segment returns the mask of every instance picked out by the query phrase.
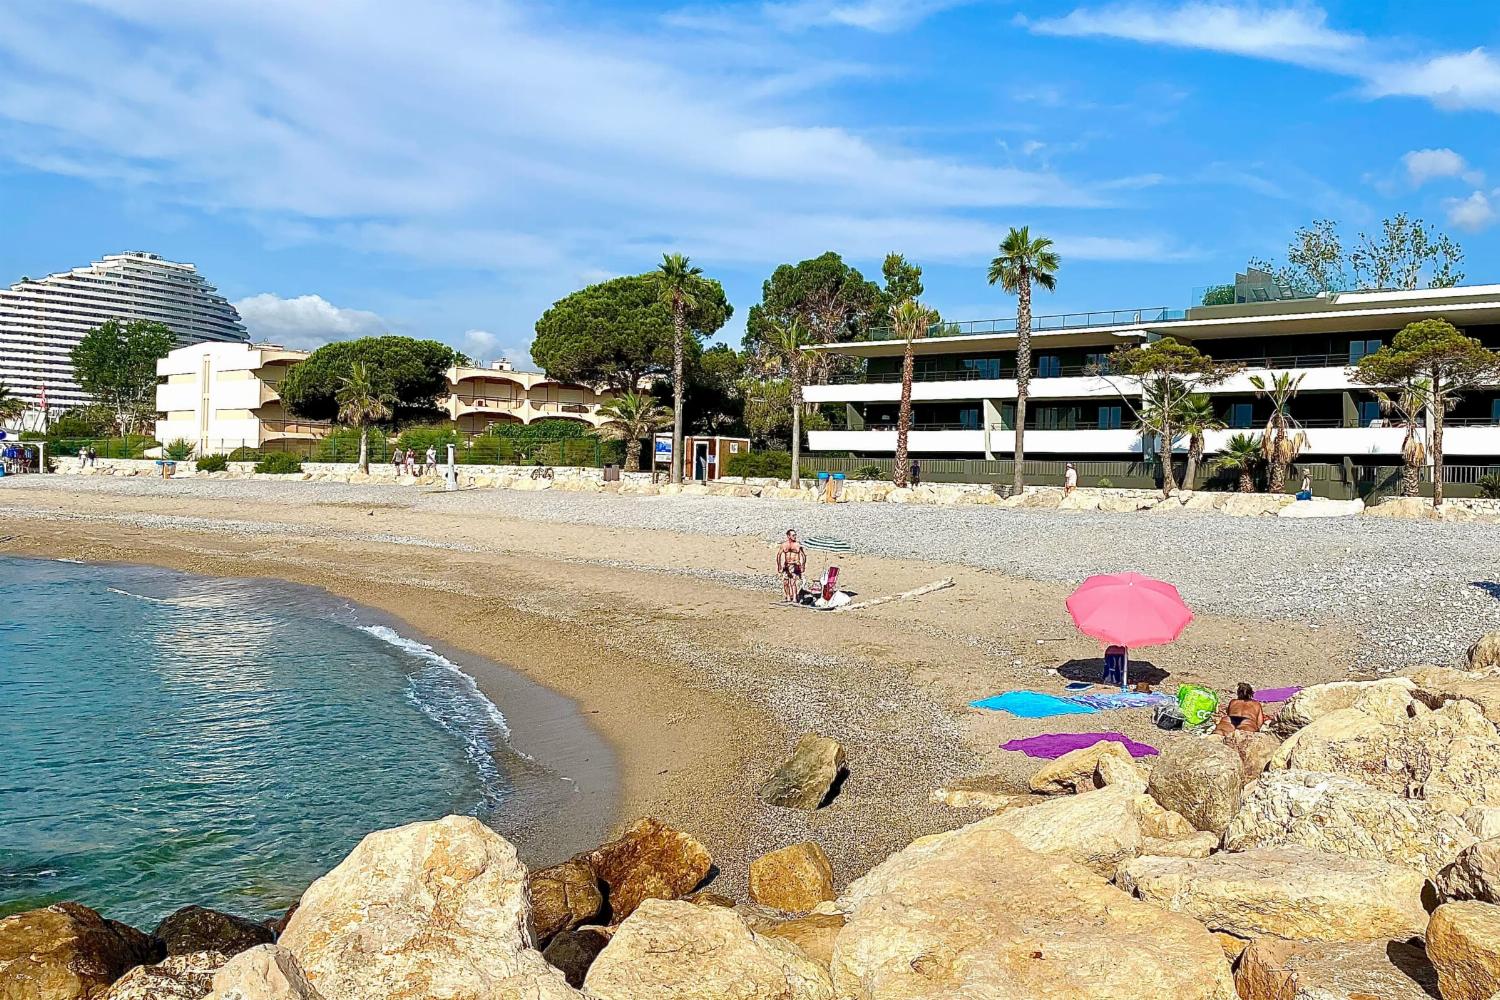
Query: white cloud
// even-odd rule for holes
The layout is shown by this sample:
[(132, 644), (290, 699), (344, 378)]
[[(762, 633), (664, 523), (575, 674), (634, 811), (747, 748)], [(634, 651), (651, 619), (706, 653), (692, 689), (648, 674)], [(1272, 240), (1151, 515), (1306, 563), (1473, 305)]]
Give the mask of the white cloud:
[(285, 299), (273, 293), (260, 293), (234, 303), (253, 340), (297, 348), (313, 348), (334, 341), (381, 334), (387, 331), (387, 323), (375, 312), (337, 307), (315, 293)]
[[(455, 345), (478, 364), (487, 364), (502, 359), (510, 361), (517, 369), (530, 370), (535, 367), (530, 356), (528, 343), (517, 343), (510, 337), (511, 342), (497, 334), (481, 329), (471, 329), (464, 332)], [(529, 334), (523, 339), (529, 342)]]
[(1460, 177), (1472, 183), (1480, 183), (1483, 178), (1482, 172), (1470, 169), (1463, 156), (1448, 148), (1410, 150), (1400, 159), (1413, 186), (1420, 186), (1434, 179)]
[(1449, 199), (1444, 203), (1449, 224), (1457, 228), (1469, 231), (1476, 231), (1487, 228), (1494, 223), (1499, 215), (1490, 197), (1500, 199), (1500, 188), (1488, 196), (1482, 191), (1475, 190), (1469, 197)]
[(890, 33), (907, 29), (936, 14), (974, 0), (843, 0), (839, 2), (824, 0), (790, 0), (790, 2), (769, 3), (763, 8), (770, 19), (785, 29), (797, 30), (827, 26), (849, 27), (882, 33)]
[(1369, 77), (1368, 90), (1373, 96), (1409, 96), (1425, 98), (1442, 108), (1500, 111), (1500, 61), (1481, 47), (1467, 52), (1444, 54), (1424, 60), (1395, 63), (1376, 67)]

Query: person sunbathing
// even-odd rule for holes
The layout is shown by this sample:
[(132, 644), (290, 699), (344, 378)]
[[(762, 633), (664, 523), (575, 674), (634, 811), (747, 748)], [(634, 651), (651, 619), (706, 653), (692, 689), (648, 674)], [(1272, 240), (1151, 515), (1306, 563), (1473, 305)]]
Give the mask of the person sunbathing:
[(1215, 729), (1216, 733), (1226, 736), (1235, 732), (1255, 733), (1259, 731), (1266, 721), (1262, 704), (1254, 696), (1254, 690), (1249, 684), (1242, 682), (1237, 685), (1236, 697), (1227, 704), (1224, 717), (1220, 719)]

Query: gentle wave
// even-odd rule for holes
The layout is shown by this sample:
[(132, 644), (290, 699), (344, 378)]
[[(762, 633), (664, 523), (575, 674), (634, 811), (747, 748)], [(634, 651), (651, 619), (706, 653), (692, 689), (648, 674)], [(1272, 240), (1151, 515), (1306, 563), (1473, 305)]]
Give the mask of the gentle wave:
[[(484, 695), (474, 680), (458, 666), (428, 645), (407, 637), (384, 625), (356, 625), (358, 629), (420, 661), (425, 667), (411, 678), (407, 697), (427, 716), (464, 741), (467, 755), (481, 775), (487, 798), (492, 806), (503, 800), (509, 787), (495, 762), (495, 755), (511, 735), (508, 723), (500, 709)], [(508, 752), (526, 757), (513, 747), (507, 746)]]
[(111, 593), (155, 604), (173, 607), (193, 609), (211, 609), (222, 608), (226, 606), (226, 601), (223, 597), (209, 596), (170, 598), (158, 598), (131, 592), (113, 587), (105, 588)]

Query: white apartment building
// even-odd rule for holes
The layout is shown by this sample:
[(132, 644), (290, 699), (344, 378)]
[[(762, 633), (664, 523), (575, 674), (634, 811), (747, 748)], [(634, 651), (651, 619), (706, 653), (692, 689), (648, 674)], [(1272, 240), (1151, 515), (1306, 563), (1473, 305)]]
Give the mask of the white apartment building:
[(74, 379), (70, 353), (86, 333), (109, 319), (161, 321), (173, 331), (181, 345), (203, 342), (244, 343), (248, 338), (237, 311), (189, 264), (169, 261), (152, 253), (129, 252), (109, 255), (90, 265), (36, 279), (26, 277), (0, 293), (0, 379), (20, 398), (34, 406), (39, 405), (44, 391), (49, 408), (65, 409), (90, 402)]
[[(1441, 317), (1492, 348), (1500, 349), (1500, 285), (1397, 291), (1334, 292), (1300, 297), (1276, 286), (1266, 274), (1254, 272), (1237, 277), (1235, 303), (1177, 310), (1163, 307), (1035, 317), (1032, 338), (1032, 366), (1025, 438), (1027, 459), (1140, 460), (1145, 443), (1120, 392), (1139, 397), (1131, 382), (1094, 373), (1113, 348), (1171, 336), (1220, 361), (1244, 364), (1243, 371), (1209, 391), (1228, 429), (1205, 435), (1206, 451), (1219, 452), (1230, 435), (1263, 429), (1270, 405), (1256, 395), (1249, 377), (1284, 372), (1304, 376), (1291, 412), (1306, 431), (1305, 461), (1399, 464), (1404, 431), (1382, 419), (1373, 394), (1350, 379), (1350, 367), (1412, 321)], [(914, 343), (913, 421), (908, 444), (914, 457), (1005, 459), (1013, 453), (1017, 339), (1013, 319), (956, 324)], [(846, 428), (809, 433), (812, 452), (886, 458), (894, 453), (904, 341), (877, 330), (868, 340), (811, 348), (862, 360), (862, 372), (831, 384), (805, 387), (808, 402), (845, 404)], [(1445, 421), (1444, 450), (1450, 461), (1500, 461), (1500, 387), (1467, 395)]]
[[(229, 453), (241, 448), (259, 449), (275, 443), (294, 451), (293, 442), (313, 443), (331, 431), (331, 423), (296, 418), (284, 406), (277, 389), (293, 366), (308, 357), (308, 352), (267, 345), (202, 343), (175, 350), (158, 362), (156, 439), (164, 444), (183, 439), (194, 444), (197, 454)], [(594, 427), (602, 423), (598, 408), (612, 397), (609, 393), (551, 379), (540, 373), (515, 371), (501, 361), (490, 368), (454, 367), (448, 370), (449, 393), (441, 404), (462, 433), (478, 434), (494, 423), (528, 424), (546, 418), (574, 419)]]

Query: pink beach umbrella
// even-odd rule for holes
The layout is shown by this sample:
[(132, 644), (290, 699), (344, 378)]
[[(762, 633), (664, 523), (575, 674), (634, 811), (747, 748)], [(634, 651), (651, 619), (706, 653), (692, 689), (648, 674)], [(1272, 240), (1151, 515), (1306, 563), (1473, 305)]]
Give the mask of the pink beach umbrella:
[(1066, 607), (1079, 630), (1108, 644), (1134, 648), (1168, 643), (1177, 639), (1193, 618), (1174, 585), (1136, 573), (1092, 575), (1082, 583), (1066, 601)]

